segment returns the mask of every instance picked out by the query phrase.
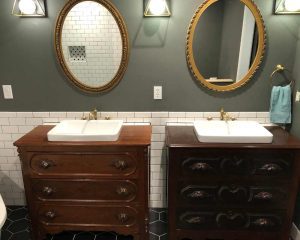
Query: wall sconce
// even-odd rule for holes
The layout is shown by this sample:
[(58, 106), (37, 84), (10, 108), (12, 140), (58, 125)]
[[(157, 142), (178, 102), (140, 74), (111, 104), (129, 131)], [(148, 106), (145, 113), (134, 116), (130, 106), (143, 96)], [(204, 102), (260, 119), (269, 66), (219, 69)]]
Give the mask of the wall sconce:
[(168, 0), (148, 0), (144, 13), (144, 16), (149, 17), (169, 17), (171, 14), (167, 1)]
[(275, 5), (275, 14), (300, 14), (300, 0), (276, 0)]
[(14, 3), (12, 11), (12, 15), (23, 17), (42, 17), (46, 16), (44, 0), (15, 0)]

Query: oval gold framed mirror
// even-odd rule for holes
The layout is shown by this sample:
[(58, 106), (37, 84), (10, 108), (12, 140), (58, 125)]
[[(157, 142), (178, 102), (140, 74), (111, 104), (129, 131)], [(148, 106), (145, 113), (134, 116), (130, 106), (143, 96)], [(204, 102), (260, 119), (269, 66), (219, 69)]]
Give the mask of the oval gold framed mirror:
[(55, 34), (55, 45), (56, 53), (59, 63), (69, 80), (82, 90), (89, 92), (101, 92), (110, 90), (117, 85), (122, 78), (127, 68), (129, 56), (129, 44), (127, 28), (121, 14), (111, 2), (107, 0), (69, 0), (60, 12), (56, 23)]
[(209, 89), (222, 92), (235, 90), (248, 82), (260, 66), (264, 54), (266, 34), (263, 20), (259, 10), (252, 0), (206, 0), (199, 6), (194, 15), (188, 28), (186, 52), (187, 62), (190, 69), (195, 78), (203, 85)]

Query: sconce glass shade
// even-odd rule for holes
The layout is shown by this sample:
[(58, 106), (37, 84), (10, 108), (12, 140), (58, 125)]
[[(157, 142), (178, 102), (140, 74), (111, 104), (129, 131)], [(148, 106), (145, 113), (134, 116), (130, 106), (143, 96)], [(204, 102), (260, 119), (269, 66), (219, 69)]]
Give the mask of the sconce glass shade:
[(23, 17), (42, 17), (46, 16), (44, 0), (15, 0), (14, 3), (12, 11), (12, 15)]
[(147, 5), (146, 3), (146, 8), (144, 12), (144, 16), (149, 17), (168, 17), (171, 15), (167, 1), (168, 0), (148, 0)]
[(300, 14), (300, 0), (276, 0), (275, 5), (275, 14)]

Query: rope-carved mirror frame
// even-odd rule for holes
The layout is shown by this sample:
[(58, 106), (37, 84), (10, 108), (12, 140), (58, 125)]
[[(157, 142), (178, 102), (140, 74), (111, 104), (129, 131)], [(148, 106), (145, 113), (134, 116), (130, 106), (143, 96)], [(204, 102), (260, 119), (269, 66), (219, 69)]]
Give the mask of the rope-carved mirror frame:
[(238, 82), (229, 85), (223, 86), (216, 85), (206, 81), (205, 77), (201, 74), (195, 62), (193, 50), (193, 43), (195, 32), (196, 27), (199, 20), (202, 15), (208, 7), (220, 0), (205, 0), (198, 8), (195, 13), (190, 23), (187, 34), (186, 49), (186, 56), (188, 65), (191, 71), (194, 76), (202, 85), (211, 90), (222, 92), (231, 91), (241, 87), (247, 83), (253, 76), (259, 67), (262, 61), (264, 55), (266, 42), (266, 35), (264, 22), (261, 14), (258, 8), (255, 3), (251, 0), (240, 0), (240, 2), (244, 4), (249, 8), (253, 15), (255, 19), (257, 27), (258, 35), (258, 46), (256, 55), (252, 64), (249, 70), (245, 76)]
[(97, 2), (103, 6), (111, 13), (115, 20), (119, 28), (122, 41), (122, 55), (120, 63), (118, 70), (113, 78), (107, 84), (97, 87), (88, 86), (77, 79), (74, 75), (70, 70), (66, 63), (63, 53), (62, 46), (62, 31), (64, 22), (70, 10), (77, 4), (81, 2), (88, 1), (86, 0), (69, 0), (60, 12), (56, 22), (55, 31), (55, 49), (57, 58), (59, 63), (68, 79), (80, 89), (86, 92), (92, 92), (96, 93), (109, 91), (117, 85), (123, 77), (128, 65), (129, 57), (129, 40), (127, 28), (121, 14), (111, 2), (106, 0), (87, 0), (90, 1)]

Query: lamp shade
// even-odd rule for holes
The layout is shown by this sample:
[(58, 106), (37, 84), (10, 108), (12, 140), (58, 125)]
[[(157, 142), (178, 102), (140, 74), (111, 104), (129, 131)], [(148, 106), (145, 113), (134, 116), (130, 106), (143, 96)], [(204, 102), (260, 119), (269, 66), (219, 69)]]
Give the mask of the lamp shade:
[(276, 0), (275, 3), (275, 14), (300, 14), (300, 0)]
[(167, 1), (168, 0), (148, 0), (147, 5), (146, 3), (146, 8), (144, 12), (144, 16), (151, 17), (168, 17), (171, 15)]
[(44, 0), (15, 0), (14, 3), (12, 11), (12, 14), (16, 16), (27, 17), (43, 17), (46, 15), (45, 11), (45, 7)]

